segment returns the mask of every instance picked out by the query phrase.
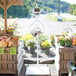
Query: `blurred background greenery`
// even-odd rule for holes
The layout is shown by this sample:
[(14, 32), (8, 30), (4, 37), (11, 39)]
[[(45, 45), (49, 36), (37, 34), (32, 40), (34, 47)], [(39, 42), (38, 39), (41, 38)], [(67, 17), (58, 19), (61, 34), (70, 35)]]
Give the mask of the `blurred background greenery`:
[[(37, 0), (24, 0), (24, 5), (22, 6), (11, 6), (7, 11), (7, 17), (9, 18), (11, 15), (13, 18), (16, 17), (22, 18), (29, 17), (33, 16), (32, 12), (33, 14), (33, 10), (35, 7), (35, 3)], [(38, 0), (38, 3), (39, 6), (41, 10), (41, 14), (45, 14), (54, 12), (55, 13), (59, 12), (58, 11), (58, 0)], [(63, 13), (69, 13), (73, 15), (76, 15), (76, 4), (70, 4), (66, 2), (62, 1), (60, 1), (60, 12)], [(3, 15), (4, 13), (3, 9), (1, 7), (0, 9), (0, 14)]]

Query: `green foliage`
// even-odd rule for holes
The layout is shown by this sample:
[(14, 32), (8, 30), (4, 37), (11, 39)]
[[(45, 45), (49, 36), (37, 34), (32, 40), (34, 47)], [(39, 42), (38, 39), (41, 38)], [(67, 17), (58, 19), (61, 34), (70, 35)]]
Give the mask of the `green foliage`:
[(55, 15), (57, 15), (57, 13), (51, 13), (46, 17), (50, 20), (53, 21), (57, 21), (57, 19)]
[(38, 37), (40, 43), (41, 45), (42, 41), (44, 41), (48, 39), (48, 37), (44, 35), (42, 35)]
[(63, 36), (59, 38), (59, 42), (61, 46), (65, 46), (65, 36), (64, 38)]
[[(49, 13), (51, 14), (47, 15), (47, 18), (52, 21), (57, 21), (57, 16), (56, 18), (57, 13)], [(62, 21), (76, 21), (76, 19), (66, 18), (62, 18)]]
[(73, 33), (74, 36), (76, 36), (76, 33)]
[(31, 40), (26, 41), (26, 45), (30, 47), (30, 48), (34, 48), (36, 43), (35, 42), (33, 39), (29, 39)]
[[(34, 7), (35, 9), (35, 3), (37, 0), (24, 0), (24, 6), (11, 6), (7, 11), (7, 17), (11, 16), (14, 17), (19, 17), (22, 18), (20, 17), (24, 18), (31, 15), (31, 14), (33, 10)], [(39, 5), (40, 9), (42, 9), (47, 12), (56, 11), (57, 13), (58, 7), (58, 0), (38, 0), (38, 7)], [(62, 12), (67, 12), (68, 10), (69, 4), (65, 2), (61, 1), (60, 3), (61, 7), (60, 7)], [(0, 14), (2, 14), (3, 16), (4, 12), (0, 7)], [(73, 14), (76, 14), (74, 9)]]
[(50, 41), (46, 40), (42, 42), (41, 45), (42, 48), (50, 48), (52, 45)]
[(66, 38), (65, 41), (65, 46), (67, 47), (71, 47), (72, 43), (72, 39), (70, 38)]
[(0, 9), (0, 14), (3, 15), (4, 15), (4, 11), (1, 7)]
[[(7, 15), (8, 19), (10, 15), (11, 16), (14, 18), (16, 17), (23, 18), (24, 18), (28, 16), (28, 9), (23, 6), (11, 6), (7, 11)], [(4, 12), (3, 9), (0, 8), (0, 14), (2, 14), (4, 18)]]
[(21, 35), (20, 40), (27, 41), (31, 39), (34, 39), (33, 35), (28, 33), (24, 36), (22, 36)]
[(70, 13), (76, 16), (76, 4), (72, 4), (70, 5), (71, 11)]
[(23, 17), (26, 17), (28, 15), (28, 11), (27, 8), (26, 8), (23, 6), (11, 6), (7, 11), (8, 16), (7, 14), (8, 18), (10, 16), (17, 17), (21, 17), (19, 18)]
[[(35, 39), (32, 34), (27, 33), (25, 36), (21, 36), (19, 40), (25, 41), (24, 42), (25, 47), (26, 46), (28, 45), (32, 47), (34, 46), (30, 44), (32, 44), (34, 39)], [(32, 41), (31, 42), (31, 40), (32, 40)]]

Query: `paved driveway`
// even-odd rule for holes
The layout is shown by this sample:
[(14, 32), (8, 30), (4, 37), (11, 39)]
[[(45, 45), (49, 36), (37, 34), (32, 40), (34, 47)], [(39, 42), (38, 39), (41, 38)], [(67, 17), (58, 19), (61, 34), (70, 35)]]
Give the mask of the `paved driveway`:
[(71, 21), (63, 22), (59, 22), (51, 21), (47, 19), (46, 18), (44, 15), (41, 15), (37, 18), (32, 18), (26, 19), (28, 18), (24, 19), (18, 19), (17, 22), (19, 22), (20, 26), (19, 30), (21, 33), (21, 35), (24, 35), (25, 33), (29, 33), (29, 32), (31, 28), (31, 27), (36, 26), (40, 26), (46, 35), (47, 34), (59, 33), (63, 32), (64, 29), (68, 27), (69, 27), (73, 30), (71, 31), (76, 33), (76, 26), (72, 26), (75, 24), (76, 24), (76, 21)]

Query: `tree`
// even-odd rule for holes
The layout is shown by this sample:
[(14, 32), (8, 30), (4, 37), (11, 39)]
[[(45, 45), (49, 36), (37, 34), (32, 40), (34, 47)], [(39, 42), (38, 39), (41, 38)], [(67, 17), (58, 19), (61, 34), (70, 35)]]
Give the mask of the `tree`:
[(72, 4), (70, 5), (71, 13), (71, 14), (76, 15), (76, 4)]

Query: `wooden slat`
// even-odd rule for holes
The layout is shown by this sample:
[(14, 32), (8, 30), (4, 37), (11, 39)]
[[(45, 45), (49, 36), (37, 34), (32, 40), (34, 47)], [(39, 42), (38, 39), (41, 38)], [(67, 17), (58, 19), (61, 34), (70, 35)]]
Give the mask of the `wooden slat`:
[(4, 8), (4, 7), (0, 2), (0, 6), (3, 10)]
[(0, 66), (0, 71), (2, 68), (1, 67), (1, 63)]
[(14, 5), (18, 5), (22, 6), (24, 2), (22, 1), (24, 0), (17, 0), (14, 4)]
[(5, 53), (4, 54), (0, 54), (0, 74), (17, 74), (18, 73), (17, 70), (17, 62), (18, 64), (17, 59), (17, 55), (10, 55), (9, 51), (10, 53), (10, 49), (9, 48), (5, 48)]
[(7, 63), (5, 64), (9, 63), (8, 64), (12, 63), (13, 64), (17, 63), (17, 61), (0, 61), (0, 65), (1, 64)]
[(4, 2), (2, 1), (0, 1), (1, 4), (4, 4)]
[(5, 50), (5, 54), (9, 54), (10, 50), (10, 48), (6, 47)]
[(7, 64), (5, 63), (3, 63), (3, 69), (6, 70), (7, 70)]
[(8, 64), (8, 69), (6, 70), (14, 70), (12, 64)]
[[(5, 61), (6, 59), (6, 54), (2, 54), (2, 61)], [(1, 61), (0, 60), (0, 62), (1, 62)]]
[(0, 53), (0, 62), (2, 59), (2, 55)]
[(7, 9), (14, 4), (17, 0), (13, 0), (7, 5)]
[(64, 52), (64, 60), (70, 60), (69, 57), (70, 59), (69, 55), (70, 57), (70, 53), (65, 54)]
[(0, 74), (16, 74), (15, 70), (0, 70)]

